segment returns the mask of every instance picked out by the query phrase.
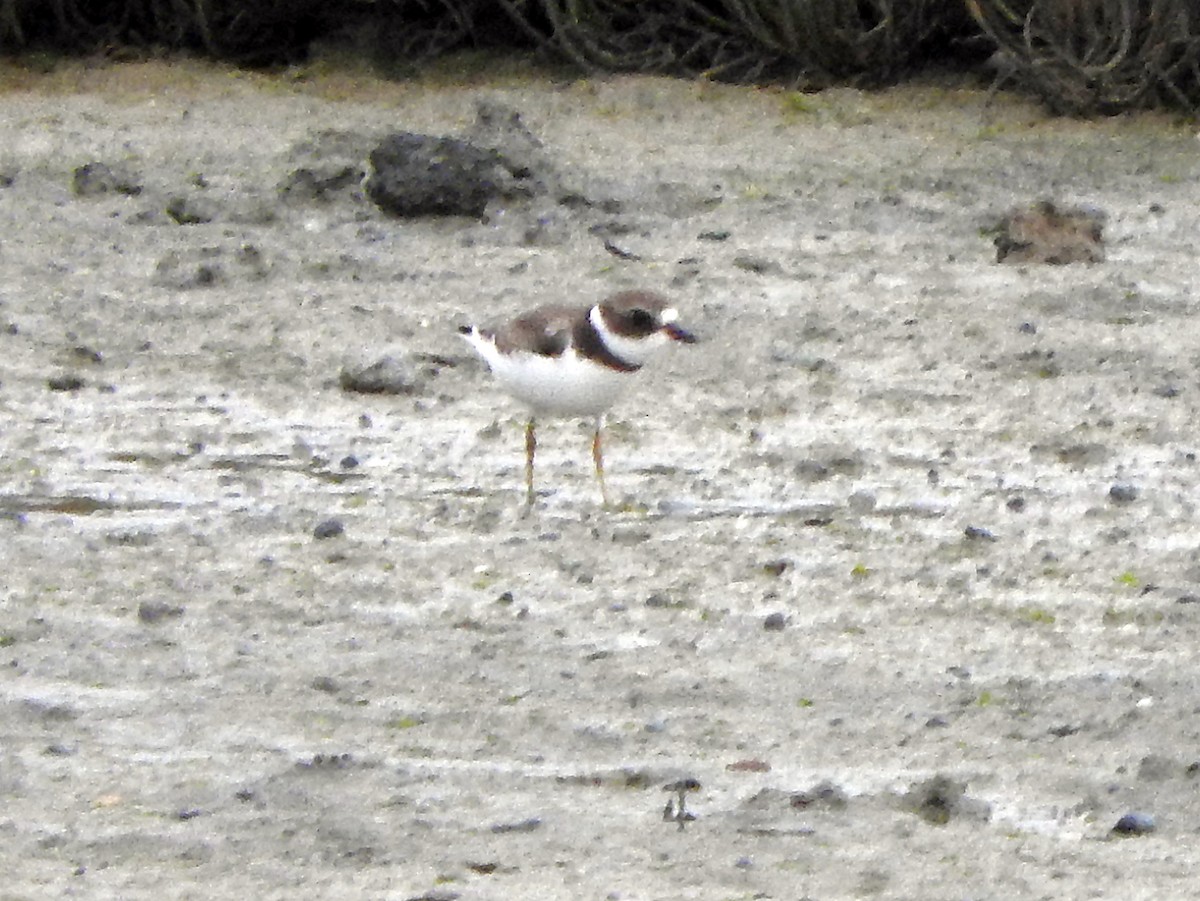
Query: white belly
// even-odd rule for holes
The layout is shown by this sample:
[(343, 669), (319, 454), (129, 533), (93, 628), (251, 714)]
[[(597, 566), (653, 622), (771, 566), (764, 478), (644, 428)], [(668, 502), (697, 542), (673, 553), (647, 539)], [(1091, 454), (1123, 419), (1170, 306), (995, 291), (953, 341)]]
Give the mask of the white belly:
[(536, 413), (555, 415), (597, 415), (607, 410), (632, 378), (632, 373), (620, 372), (580, 357), (569, 348), (560, 358), (526, 354), (505, 355), (496, 353), (488, 354), (488, 361), (497, 379), (512, 396), (533, 408)]

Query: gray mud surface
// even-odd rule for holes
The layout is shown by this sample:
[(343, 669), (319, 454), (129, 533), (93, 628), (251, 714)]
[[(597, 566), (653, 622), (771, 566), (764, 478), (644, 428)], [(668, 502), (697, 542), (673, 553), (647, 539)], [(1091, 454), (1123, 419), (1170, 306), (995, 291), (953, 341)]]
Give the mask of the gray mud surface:
[[(779, 898), (1183, 898), (1196, 891), (1200, 750), (1197, 308), (1200, 148), (1192, 129), (1158, 116), (1058, 122), (1015, 100), (947, 86), (812, 95), (641, 78), (558, 81), (523, 76), (476, 84), (293, 81), (160, 64), (83, 72), (74, 85), (32, 81), (4, 94), (0, 127), (0, 864), (3, 898)], [(595, 299), (627, 286), (666, 292), (705, 341), (664, 358), (612, 412), (607, 468), (620, 513), (598, 511), (584, 423), (550, 423), (542, 431), (539, 511), (520, 519), (523, 412), (495, 390), (454, 329), (556, 299)], [(494, 209), (488, 221), (391, 221), (350, 188), (325, 198), (282, 197), (277, 189), (306, 158), (370, 143), (391, 130), (463, 134), (481, 96), (510, 104), (597, 206)], [(1107, 262), (1067, 267), (996, 266), (988, 228), (1009, 207), (1046, 197), (1106, 211)], [(339, 388), (342, 366), (388, 354), (410, 369), (412, 394), (363, 396)], [(72, 173), (93, 160), (125, 172), (141, 191), (76, 195)], [(663, 819), (667, 782), (695, 778), (686, 829)], [(1114, 834), (1127, 813), (1153, 819), (1151, 833)], [(343, 534), (314, 537), (331, 518)]]

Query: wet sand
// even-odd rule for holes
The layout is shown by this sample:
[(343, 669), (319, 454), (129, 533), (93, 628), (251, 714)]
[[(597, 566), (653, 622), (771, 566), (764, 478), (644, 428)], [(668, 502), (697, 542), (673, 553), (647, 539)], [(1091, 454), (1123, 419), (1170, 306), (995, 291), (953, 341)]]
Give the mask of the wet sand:
[[(153, 64), (26, 79), (3, 97), (0, 206), (0, 612), (0, 833), (6, 898), (910, 898), (1185, 897), (1196, 872), (1199, 540), (1195, 526), (1198, 386), (1194, 332), (1200, 168), (1193, 131), (1163, 116), (1057, 122), (1021, 101), (947, 84), (813, 95), (646, 78), (559, 80), (511, 73), (491, 81), (389, 84), (340, 74), (270, 79), (191, 64)], [(597, 298), (629, 286), (666, 292), (705, 341), (662, 359), (612, 412), (606, 464), (620, 513), (599, 511), (583, 423), (549, 423), (541, 432), (538, 515), (521, 519), (523, 412), (495, 390), (454, 329), (552, 300)], [(482, 96), (517, 108), (558, 165), (606, 208), (496, 208), (488, 221), (390, 221), (352, 190), (305, 202), (277, 192), (324, 131), (367, 145), (390, 130), (463, 134)], [(1045, 196), (1106, 210), (1107, 262), (1082, 267), (996, 266), (988, 228), (1004, 210)], [(339, 389), (342, 366), (387, 354), (412, 368), (414, 393), (371, 397)], [(72, 172), (94, 159), (136, 174), (140, 193), (77, 197)], [(664, 820), (665, 784), (695, 778), (686, 828)], [(1112, 827), (1131, 812), (1154, 819), (1152, 833), (1121, 837)], [(164, 211), (183, 200), (211, 220), (182, 225)], [(332, 519), (345, 531), (323, 540), (313, 530)]]

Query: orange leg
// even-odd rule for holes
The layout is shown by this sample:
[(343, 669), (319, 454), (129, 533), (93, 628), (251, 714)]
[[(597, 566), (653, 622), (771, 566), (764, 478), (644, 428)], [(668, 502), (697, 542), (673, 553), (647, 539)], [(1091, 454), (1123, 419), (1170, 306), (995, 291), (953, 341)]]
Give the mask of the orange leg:
[(535, 498), (534, 479), (534, 461), (536, 449), (535, 419), (532, 417), (527, 421), (525, 436), (526, 466), (525, 464), (526, 490), (526, 497), (525, 512), (528, 513), (533, 507)]
[(607, 490), (604, 475), (601, 432), (604, 422), (604, 416), (597, 416), (592, 446), (592, 452), (598, 484), (600, 489), (603, 507), (609, 510), (612, 506)]

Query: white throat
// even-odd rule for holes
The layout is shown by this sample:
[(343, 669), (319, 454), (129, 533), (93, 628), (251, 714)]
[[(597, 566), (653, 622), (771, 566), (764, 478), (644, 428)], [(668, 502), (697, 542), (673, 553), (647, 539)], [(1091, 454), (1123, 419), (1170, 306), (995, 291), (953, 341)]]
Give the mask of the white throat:
[(663, 331), (657, 331), (643, 338), (632, 338), (619, 335), (613, 332), (605, 323), (599, 305), (595, 305), (589, 312), (589, 321), (608, 350), (622, 361), (639, 367), (644, 365), (663, 347), (671, 340)]

